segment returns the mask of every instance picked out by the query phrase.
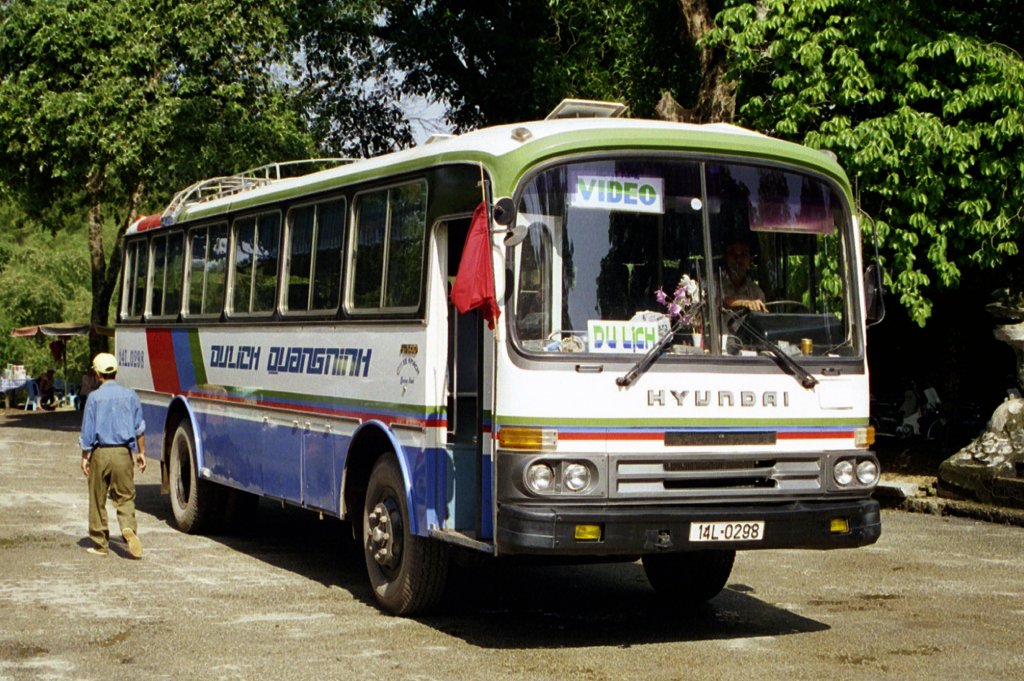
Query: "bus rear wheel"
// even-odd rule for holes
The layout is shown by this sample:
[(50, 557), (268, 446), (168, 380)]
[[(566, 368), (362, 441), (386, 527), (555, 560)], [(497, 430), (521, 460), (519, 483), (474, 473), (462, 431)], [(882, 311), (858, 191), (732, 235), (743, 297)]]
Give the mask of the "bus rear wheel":
[(731, 573), (735, 557), (735, 551), (730, 550), (683, 552), (649, 554), (642, 556), (642, 563), (649, 582), (659, 595), (676, 605), (691, 606), (711, 600), (723, 590)]
[(364, 504), (362, 537), (369, 580), (376, 600), (383, 609), (396, 615), (412, 615), (424, 612), (437, 605), (443, 594), (447, 577), (448, 561), (448, 547), (438, 541), (414, 535), (410, 532), (409, 515), (401, 472), (394, 455), (388, 454), (379, 458), (371, 471)]
[(169, 466), (170, 498), (173, 518), (178, 528), (186, 533), (195, 534), (206, 532), (214, 528), (220, 514), (219, 501), (223, 496), (223, 492), (210, 483), (199, 479), (196, 464), (195, 440), (189, 419), (183, 419), (177, 426), (171, 439)]

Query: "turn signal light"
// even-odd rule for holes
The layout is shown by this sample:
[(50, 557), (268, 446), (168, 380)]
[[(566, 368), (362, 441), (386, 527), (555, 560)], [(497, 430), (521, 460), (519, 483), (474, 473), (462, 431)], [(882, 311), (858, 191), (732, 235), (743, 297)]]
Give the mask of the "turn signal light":
[(553, 450), (557, 444), (557, 430), (523, 427), (502, 427), (498, 433), (498, 439), (499, 447), (505, 449), (529, 451)]
[(874, 426), (870, 426), (863, 428), (858, 428), (854, 430), (854, 445), (859, 448), (864, 448), (869, 447), (875, 443), (875, 430)]

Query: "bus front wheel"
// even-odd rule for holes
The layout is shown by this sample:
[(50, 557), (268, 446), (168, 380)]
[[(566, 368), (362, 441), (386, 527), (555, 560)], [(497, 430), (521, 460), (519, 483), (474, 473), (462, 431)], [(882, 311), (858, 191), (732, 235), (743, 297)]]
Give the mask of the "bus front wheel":
[(676, 605), (692, 606), (712, 599), (720, 593), (725, 586), (731, 573), (735, 557), (735, 550), (717, 551), (675, 552), (671, 553), (649, 554), (642, 556), (642, 563), (649, 582), (658, 594)]
[(192, 534), (202, 533), (213, 528), (218, 516), (217, 501), (222, 494), (211, 483), (199, 479), (196, 466), (195, 440), (191, 425), (187, 419), (183, 419), (178, 425), (171, 440), (169, 474), (171, 508), (175, 523), (180, 530)]
[(373, 467), (368, 483), (363, 512), (363, 545), (369, 580), (376, 599), (383, 609), (396, 615), (412, 615), (426, 611), (438, 603), (443, 593), (447, 576), (448, 558), (447, 546), (435, 540), (414, 535), (410, 531), (409, 516), (402, 474), (394, 455), (388, 454), (381, 457)]

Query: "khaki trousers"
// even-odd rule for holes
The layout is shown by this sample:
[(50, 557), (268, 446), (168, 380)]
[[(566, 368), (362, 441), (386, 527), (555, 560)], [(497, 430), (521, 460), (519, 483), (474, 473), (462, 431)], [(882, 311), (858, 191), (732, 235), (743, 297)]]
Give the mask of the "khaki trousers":
[(96, 448), (91, 455), (88, 481), (89, 493), (89, 535), (100, 549), (108, 549), (109, 535), (106, 502), (108, 493), (115, 506), (119, 526), (122, 533), (128, 528), (137, 533), (137, 524), (135, 513), (134, 461), (131, 451), (126, 447)]

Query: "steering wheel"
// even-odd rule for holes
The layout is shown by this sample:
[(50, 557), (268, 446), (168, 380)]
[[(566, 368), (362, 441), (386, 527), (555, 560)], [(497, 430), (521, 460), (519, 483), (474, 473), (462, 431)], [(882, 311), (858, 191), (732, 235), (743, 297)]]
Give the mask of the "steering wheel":
[[(792, 300), (777, 300), (775, 301), (766, 302), (765, 305), (768, 308), (769, 312), (782, 312), (793, 311), (805, 313), (809, 313), (811, 311), (809, 307), (800, 301)], [(782, 309), (777, 310), (772, 309), (777, 307)]]

